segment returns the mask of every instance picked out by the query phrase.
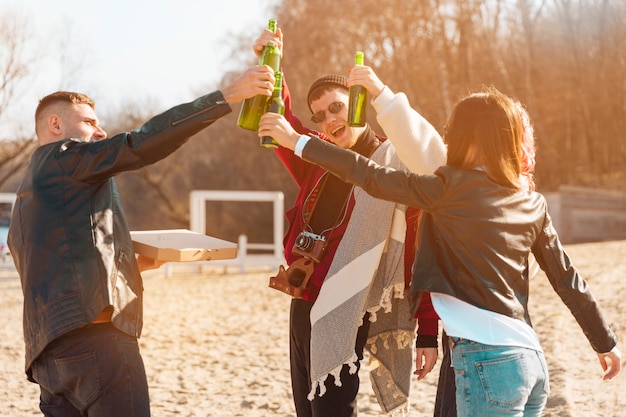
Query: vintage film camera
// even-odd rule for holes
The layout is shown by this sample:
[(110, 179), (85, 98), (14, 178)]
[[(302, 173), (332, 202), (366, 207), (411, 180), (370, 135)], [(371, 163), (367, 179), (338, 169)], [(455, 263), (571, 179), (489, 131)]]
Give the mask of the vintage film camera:
[(315, 263), (319, 263), (326, 250), (327, 244), (328, 243), (325, 237), (311, 232), (303, 231), (298, 236), (292, 249), (292, 253), (303, 256), (294, 262), (286, 270), (281, 264), (277, 276), (270, 278), (269, 286), (283, 292), (296, 298), (301, 298), (305, 288), (313, 272)]
[(325, 236), (320, 235), (306, 231), (302, 231), (298, 236), (295, 241), (294, 247), (292, 249), (292, 253), (312, 259), (314, 262), (319, 263), (326, 250), (327, 245), (327, 241)]

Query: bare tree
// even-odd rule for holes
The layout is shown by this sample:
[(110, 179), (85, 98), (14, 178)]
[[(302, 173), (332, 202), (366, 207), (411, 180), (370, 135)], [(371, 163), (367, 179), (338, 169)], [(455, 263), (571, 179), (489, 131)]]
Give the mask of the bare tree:
[(39, 144), (33, 140), (22, 139), (20, 140), (6, 140), (0, 141), (0, 189), (12, 179), (19, 172), (25, 167), (28, 161), (28, 157)]
[(0, 17), (0, 118), (2, 118), (11, 102), (23, 86), (24, 81), (30, 76), (30, 72), (33, 68), (34, 58), (28, 55), (26, 46), (29, 42), (32, 36), (28, 28), (27, 22), (16, 14), (11, 13)]
[[(32, 39), (32, 34), (26, 19), (14, 13), (9, 13), (0, 17), (0, 120), (5, 122), (1, 124), (6, 125), (7, 114), (16, 98), (26, 87), (31, 76), (31, 72), (34, 66), (35, 58), (28, 53), (28, 46)], [(0, 187), (7, 183), (12, 177), (24, 167), (32, 150), (37, 146), (33, 138), (19, 137), (11, 137), (9, 132), (3, 130), (0, 134)]]
[(438, 128), (443, 126), (453, 103), (461, 96), (484, 85), (492, 85), (524, 102), (531, 112), (540, 149), (537, 177), (543, 189), (555, 189), (561, 184), (587, 185), (626, 189), (624, 182), (616, 183), (614, 178), (624, 178), (625, 152), (626, 55), (625, 3), (619, 0), (392, 0), (383, 2), (372, 0), (317, 1), (286, 0), (278, 13), (279, 23), (285, 34), (284, 72), (290, 88), (296, 113), (306, 116), (308, 111), (303, 100), (309, 84), (318, 76), (330, 72), (346, 73), (356, 49), (365, 50), (366, 61), (393, 90), (406, 92), (412, 104)]
[[(578, 18), (566, 20), (563, 8), (567, 0), (470, 0), (345, 0), (341, 2), (334, 0), (285, 0), (275, 15), (285, 36), (283, 68), (292, 97), (292, 109), (307, 125), (309, 112), (305, 100), (308, 85), (318, 77), (328, 73), (347, 74), (357, 49), (365, 51), (366, 61), (393, 90), (405, 92), (413, 105), (440, 130), (445, 123), (452, 105), (459, 97), (486, 85), (493, 85), (527, 104), (535, 126), (540, 149), (537, 177), (542, 190), (556, 189), (560, 184), (594, 185), (620, 189), (620, 184), (608, 182), (608, 178), (622, 178), (621, 189), (626, 189), (623, 175), (626, 152), (623, 137), (626, 100), (624, 29), (618, 22), (624, 21), (624, 5), (615, 0), (593, 0), (589, 2), (568, 2), (577, 7), (575, 16), (590, 16), (590, 21)], [(235, 122), (240, 106), (234, 106), (233, 113), (199, 134), (171, 157), (139, 172), (120, 176), (120, 187), (132, 223), (139, 227), (187, 227), (188, 193), (193, 189), (257, 190), (283, 190), (288, 204), (295, 196), (295, 185), (272, 153), (260, 147), (255, 133), (238, 128)], [(222, 238), (234, 239), (241, 230), (253, 230), (260, 235), (271, 231), (267, 214), (258, 207), (237, 207), (216, 203), (207, 221), (208, 231), (219, 230)], [(241, 38), (235, 57), (244, 67), (257, 62), (250, 45), (263, 27)], [(590, 146), (594, 147), (594, 160), (588, 156)], [(587, 116), (582, 113), (581, 101), (585, 101)], [(140, 121), (135, 119), (129, 128), (138, 126)], [(226, 74), (224, 83), (236, 74)], [(604, 94), (611, 88), (613, 95)]]
[[(283, 0), (277, 7), (275, 16), (285, 36), (283, 68), (292, 98), (293, 111), (308, 125), (309, 112), (304, 98), (312, 80), (328, 73), (347, 74), (357, 49), (365, 52), (366, 61), (393, 90), (405, 92), (413, 105), (441, 131), (457, 98), (486, 85), (492, 85), (526, 103), (534, 124), (539, 147), (537, 177), (541, 191), (552, 190), (563, 184), (589, 185), (626, 191), (626, 78), (626, 25), (626, 4), (620, 0), (344, 0)], [(122, 174), (118, 178), (131, 226), (137, 228), (188, 227), (188, 193), (193, 189), (255, 190), (280, 190), (285, 192), (287, 205), (295, 196), (296, 186), (271, 152), (259, 146), (256, 134), (237, 127), (235, 122), (240, 106), (233, 106), (233, 113), (191, 139), (189, 143), (167, 159), (135, 173)], [(224, 238), (233, 239), (244, 228), (260, 235), (271, 232), (267, 214), (257, 207), (237, 207), (217, 205), (207, 222), (208, 228), (224, 230)], [(138, 128), (151, 114), (145, 106), (129, 105), (110, 117), (105, 126), (110, 133)], [(243, 68), (258, 62), (250, 46), (261, 30), (261, 26), (239, 38), (232, 59)], [(3, 41), (0, 51), (11, 50), (16, 52), (13, 61), (6, 61), (4, 52), (0, 52), (0, 70), (6, 73), (4, 80), (16, 82), (20, 44)], [(0, 164), (30, 151), (26, 148), (21, 153), (16, 143), (2, 149)], [(237, 76), (237, 72), (224, 75), (223, 83)], [(2, 174), (14, 170), (15, 165), (6, 165)], [(65, 63), (66, 70), (81, 68)]]

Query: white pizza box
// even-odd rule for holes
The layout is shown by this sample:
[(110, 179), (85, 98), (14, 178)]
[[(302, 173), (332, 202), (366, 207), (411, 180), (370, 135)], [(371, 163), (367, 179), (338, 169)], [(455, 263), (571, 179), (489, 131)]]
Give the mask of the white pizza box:
[(231, 259), (236, 258), (238, 248), (236, 243), (223, 240), (185, 229), (173, 229), (169, 230), (130, 231), (135, 252), (154, 259), (171, 262), (186, 262)]

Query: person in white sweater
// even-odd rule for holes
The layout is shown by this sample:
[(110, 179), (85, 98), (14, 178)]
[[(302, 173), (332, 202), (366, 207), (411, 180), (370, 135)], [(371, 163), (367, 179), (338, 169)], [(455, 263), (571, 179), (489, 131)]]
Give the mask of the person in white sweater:
[[(395, 93), (379, 79), (371, 67), (357, 65), (351, 71), (348, 81), (348, 85), (363, 85), (372, 96), (371, 104), (376, 111), (378, 122), (383, 129), (386, 137), (391, 141), (400, 159), (409, 171), (413, 173), (423, 174), (432, 173), (441, 165), (445, 163), (446, 155), (446, 149), (437, 130), (422, 115), (412, 108), (406, 95), (401, 92)], [(424, 139), (436, 136), (438, 140), (429, 141)]]

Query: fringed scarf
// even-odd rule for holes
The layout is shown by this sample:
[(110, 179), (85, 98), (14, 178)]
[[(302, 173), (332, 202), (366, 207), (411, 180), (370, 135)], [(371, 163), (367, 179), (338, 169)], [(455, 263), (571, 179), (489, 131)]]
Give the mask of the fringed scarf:
[[(416, 325), (410, 314), (408, 302), (403, 299), (404, 289), (404, 244), (406, 229), (405, 206), (371, 197), (361, 189), (356, 188), (354, 209), (318, 297), (311, 311), (311, 378), (312, 388), (308, 398), (312, 400), (319, 388), (319, 396), (324, 395), (328, 376), (333, 375), (335, 385), (341, 386), (339, 374), (344, 364), (349, 365), (351, 374), (357, 371), (355, 363), (358, 359), (354, 349), (356, 335), (365, 313), (369, 311), (371, 323), (366, 347), (370, 354), (372, 386), (381, 407), (386, 413), (407, 415)], [(382, 165), (398, 169), (405, 169), (390, 142), (386, 140), (371, 156), (372, 160)]]

